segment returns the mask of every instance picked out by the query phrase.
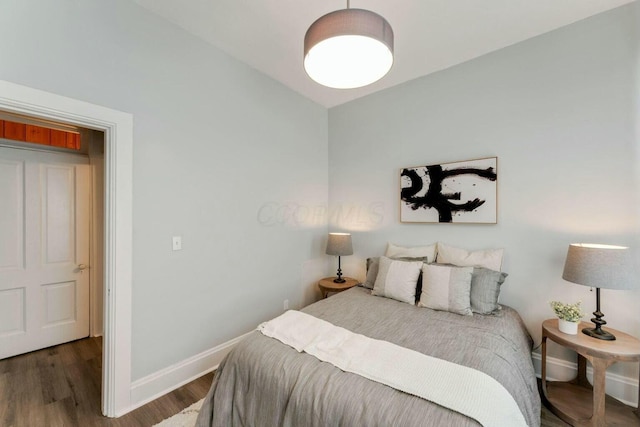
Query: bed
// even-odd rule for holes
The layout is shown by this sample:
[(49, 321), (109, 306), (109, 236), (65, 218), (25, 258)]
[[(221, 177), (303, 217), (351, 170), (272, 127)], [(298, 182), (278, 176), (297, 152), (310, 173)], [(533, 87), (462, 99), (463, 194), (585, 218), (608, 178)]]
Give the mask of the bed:
[[(426, 400), (339, 369), (308, 354), (302, 353), (255, 330), (233, 349), (216, 371), (211, 389), (205, 399), (196, 426), (480, 426), (476, 420)], [(531, 357), (532, 341), (517, 311), (505, 306), (489, 315), (465, 316), (451, 312), (434, 310), (374, 295), (368, 288), (356, 287), (303, 308), (303, 312), (349, 330), (375, 339), (384, 340), (412, 350), (486, 373), (499, 382), (512, 396), (529, 426), (540, 426), (540, 400)], [(415, 375), (430, 376), (430, 372), (416, 372)]]

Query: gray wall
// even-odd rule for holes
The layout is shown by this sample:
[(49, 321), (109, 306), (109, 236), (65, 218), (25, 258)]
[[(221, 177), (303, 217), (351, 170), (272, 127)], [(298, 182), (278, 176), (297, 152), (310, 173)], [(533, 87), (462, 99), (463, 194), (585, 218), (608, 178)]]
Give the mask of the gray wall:
[[(263, 205), (278, 206), (288, 205), (327, 206), (327, 110), (128, 1), (72, 0), (41, 1), (29, 0), (2, 0), (0, 18), (0, 79), (132, 113), (134, 118), (133, 247), (133, 381), (252, 330), (258, 323), (282, 312), (283, 300), (288, 298), (293, 308), (303, 303), (312, 284), (304, 269), (323, 259), (322, 242), (326, 234), (326, 219), (288, 224), (273, 220), (274, 213), (260, 210)], [(171, 251), (171, 236), (182, 235), (183, 251)]]
[[(561, 275), (569, 242), (596, 242), (640, 247), (640, 154), (639, 123), (640, 4), (636, 3), (602, 14), (443, 71), (329, 110), (329, 149), (330, 211), (343, 213), (330, 217), (330, 228), (354, 232), (355, 256), (344, 258), (343, 269), (350, 276), (364, 277), (363, 258), (382, 254), (388, 241), (405, 245), (420, 245), (440, 241), (468, 249), (505, 247), (504, 270), (510, 274), (503, 287), (502, 302), (518, 309), (538, 344), (541, 320), (554, 316), (548, 305), (549, 300), (582, 301), (589, 313), (595, 310), (595, 291), (562, 280)], [(404, 167), (498, 156), (498, 225), (400, 224), (399, 219), (399, 168)], [(602, 291), (602, 309), (611, 326), (640, 337), (640, 291)], [(626, 365), (627, 375), (637, 379), (637, 367)], [(552, 353), (569, 358), (554, 347)]]

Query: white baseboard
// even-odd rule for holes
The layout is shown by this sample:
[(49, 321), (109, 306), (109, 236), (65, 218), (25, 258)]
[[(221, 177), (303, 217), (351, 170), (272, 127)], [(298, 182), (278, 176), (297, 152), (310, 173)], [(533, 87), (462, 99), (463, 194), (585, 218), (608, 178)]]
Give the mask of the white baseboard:
[(224, 358), (236, 344), (246, 337), (250, 333), (247, 333), (194, 356), (135, 381), (131, 382), (131, 405), (127, 413), (174, 390), (216, 369)]
[[(635, 407), (638, 405), (638, 389), (639, 385), (637, 379), (606, 372), (606, 393), (626, 404)], [(577, 363), (569, 362), (565, 360), (547, 356), (547, 379), (551, 381), (567, 381), (575, 378), (577, 371)], [(541, 355), (537, 353), (532, 353), (532, 358), (537, 378), (541, 378)], [(593, 374), (591, 366), (587, 366), (587, 378), (592, 382)]]

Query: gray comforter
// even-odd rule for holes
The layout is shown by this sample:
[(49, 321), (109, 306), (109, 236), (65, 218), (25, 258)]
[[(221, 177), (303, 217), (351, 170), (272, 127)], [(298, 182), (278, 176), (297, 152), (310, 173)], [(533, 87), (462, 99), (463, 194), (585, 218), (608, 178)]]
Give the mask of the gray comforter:
[[(478, 426), (476, 421), (433, 403), (341, 370), (304, 353), (300, 353), (276, 340), (255, 331), (235, 347), (216, 371), (212, 386), (204, 402), (196, 426), (289, 426), (298, 427), (329, 426)], [(540, 425), (540, 400), (530, 354), (532, 342), (518, 314), (506, 306), (496, 315), (464, 316), (422, 308), (385, 298), (372, 296), (368, 290), (357, 287), (308, 306), (302, 311), (371, 338), (380, 339), (436, 357), (479, 370), (493, 376), (513, 395), (530, 427)], [(415, 374), (429, 376), (428, 371)]]

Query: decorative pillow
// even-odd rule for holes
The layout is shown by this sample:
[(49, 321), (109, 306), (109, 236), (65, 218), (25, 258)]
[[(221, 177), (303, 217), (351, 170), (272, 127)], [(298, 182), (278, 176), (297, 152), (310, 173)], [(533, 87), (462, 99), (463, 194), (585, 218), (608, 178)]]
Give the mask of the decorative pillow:
[(440, 264), (450, 264), (460, 266), (482, 267), (500, 272), (501, 270), (504, 249), (490, 249), (471, 252), (464, 249), (457, 248), (443, 244), (438, 241), (437, 248), (437, 262)]
[(362, 284), (362, 286), (368, 289), (373, 289), (378, 272), (379, 268), (379, 257), (375, 257), (373, 258), (367, 258), (366, 263), (366, 269), (367, 273), (365, 281)]
[(405, 247), (397, 246), (389, 242), (385, 255), (387, 257), (396, 259), (401, 258), (427, 258), (427, 262), (434, 262), (436, 257), (436, 243), (429, 246), (417, 247)]
[[(367, 258), (366, 263), (366, 271), (367, 273), (365, 281), (362, 284), (362, 286), (368, 289), (373, 289), (378, 274), (379, 264), (379, 257), (373, 257), (371, 258)], [(398, 258), (392, 257), (388, 257), (394, 260), (405, 261), (412, 261), (429, 262), (427, 257), (419, 257), (415, 258), (411, 257), (402, 257)], [(421, 282), (422, 281), (418, 280), (417, 294), (415, 295), (418, 297), (420, 292), (421, 286)]]
[(436, 310), (447, 311), (463, 315), (473, 315), (470, 304), (470, 291), (473, 269), (473, 267), (459, 267), (430, 264), (424, 264), (422, 267), (423, 287), (418, 305)]
[(508, 275), (507, 273), (492, 270), (480, 267), (475, 267), (472, 275), (470, 296), (471, 308), (474, 313), (489, 314), (499, 309), (498, 300), (500, 292), (501, 286)]
[(411, 304), (415, 304), (415, 297), (417, 284), (423, 262), (419, 261), (403, 261), (395, 260), (385, 257), (380, 257), (379, 264), (378, 274), (372, 291), (372, 295), (382, 296)]

